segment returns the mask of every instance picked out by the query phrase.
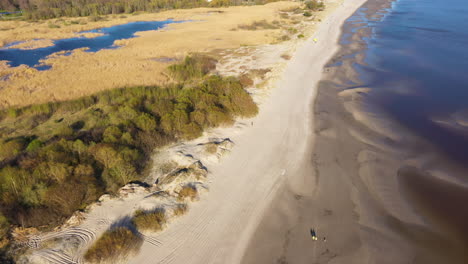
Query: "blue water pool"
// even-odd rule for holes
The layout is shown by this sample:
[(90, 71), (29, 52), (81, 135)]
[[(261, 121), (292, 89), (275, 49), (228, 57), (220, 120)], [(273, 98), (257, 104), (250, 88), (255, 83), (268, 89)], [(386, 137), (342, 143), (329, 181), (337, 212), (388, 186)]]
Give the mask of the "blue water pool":
[(79, 33), (86, 33), (90, 32), (95, 33), (102, 33), (105, 35), (93, 38), (78, 37), (66, 39), (54, 40), (54, 46), (29, 50), (13, 49), (8, 49), (6, 48), (0, 49), (0, 60), (4, 60), (9, 61), (10, 66), (15, 67), (24, 64), (39, 70), (46, 70), (50, 68), (50, 66), (41, 64), (40, 60), (47, 58), (51, 54), (64, 51), (69, 51), (81, 48), (87, 48), (86, 52), (95, 52), (104, 49), (113, 49), (119, 47), (114, 45), (115, 40), (127, 39), (135, 37), (136, 32), (155, 30), (159, 29), (168, 24), (175, 23), (180, 23), (185, 21), (164, 20), (166, 21), (151, 21), (133, 22), (121, 25), (81, 32)]

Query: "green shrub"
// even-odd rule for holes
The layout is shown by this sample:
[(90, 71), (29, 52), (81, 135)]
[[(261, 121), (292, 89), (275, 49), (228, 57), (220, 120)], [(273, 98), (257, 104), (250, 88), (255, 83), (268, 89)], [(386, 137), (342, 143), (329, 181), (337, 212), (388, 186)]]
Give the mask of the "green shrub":
[(8, 108), (7, 115), (11, 118), (16, 118), (19, 114), (19, 110), (14, 108), (10, 108), (9, 110)]
[(293, 34), (295, 34), (299, 31), (295, 28), (290, 27), (290, 28), (287, 29), (288, 33)]
[(137, 210), (134, 215), (132, 219), (132, 223), (139, 229), (137, 230), (154, 231), (160, 231), (164, 228), (163, 227), (166, 222), (166, 218), (165, 211), (163, 208), (155, 208), (154, 210), (150, 211)]
[(17, 138), (15, 139), (7, 140), (7, 141), (0, 143), (0, 162), (2, 161), (11, 160), (17, 157), (24, 149), (27, 145), (26, 146), (27, 143), (25, 139), (21, 138)]
[(122, 131), (116, 126), (109, 126), (104, 130), (103, 137), (103, 141), (109, 143), (118, 143), (122, 136)]
[(194, 78), (201, 78), (207, 74), (211, 71), (215, 69), (217, 61), (216, 59), (207, 56), (201, 55), (193, 55), (191, 56), (187, 56), (183, 62), (179, 64), (174, 64), (169, 67), (170, 72), (173, 77), (178, 80), (185, 81)]
[(306, 8), (315, 11), (320, 11), (324, 10), (325, 6), (325, 5), (322, 1), (314, 0), (309, 0), (311, 1), (306, 1), (305, 4)]
[(146, 113), (141, 113), (139, 116), (134, 119), (135, 125), (140, 129), (144, 131), (148, 132), (156, 130), (157, 126), (156, 122), (152, 116)]
[(303, 13), (303, 16), (307, 17), (311, 17), (312, 15), (313, 14), (308, 11), (307, 11)]
[(99, 263), (107, 261), (121, 261), (126, 258), (129, 254), (136, 253), (140, 247), (142, 243), (142, 239), (128, 228), (126, 227), (119, 227), (106, 231), (87, 251), (83, 257), (87, 261), (95, 263)]

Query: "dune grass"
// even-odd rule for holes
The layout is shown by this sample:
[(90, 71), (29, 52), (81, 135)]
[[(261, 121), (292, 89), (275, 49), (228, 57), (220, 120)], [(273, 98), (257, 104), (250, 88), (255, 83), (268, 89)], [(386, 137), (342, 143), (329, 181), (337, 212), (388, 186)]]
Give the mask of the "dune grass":
[(188, 209), (188, 205), (184, 203), (180, 204), (179, 203), (173, 211), (174, 216), (181, 216), (187, 213)]
[(198, 196), (198, 192), (196, 188), (197, 187), (195, 187), (191, 185), (184, 185), (180, 190), (178, 194), (180, 200), (184, 200), (187, 198), (191, 199), (189, 200), (193, 200)]
[(211, 57), (203, 55), (193, 55), (191, 56), (187, 56), (183, 62), (183, 63), (171, 65), (169, 68), (170, 73), (176, 80), (183, 81), (197, 79), (201, 78), (211, 71), (215, 69), (216, 67), (217, 60)]
[(305, 2), (305, 7), (313, 11), (321, 11), (325, 9), (325, 5), (323, 1), (314, 0), (310, 0)]
[(215, 154), (217, 152), (218, 148), (217, 144), (213, 143), (207, 143), (209, 144), (205, 144), (204, 149), (206, 153), (211, 154)]
[(130, 229), (126, 227), (118, 227), (116, 228), (110, 229), (103, 234), (87, 251), (84, 256), (85, 260), (92, 263), (101, 263), (107, 261), (113, 260), (120, 261), (128, 256), (128, 255), (136, 253), (140, 247), (142, 243), (142, 239)]
[(156, 208), (150, 211), (137, 210), (132, 218), (132, 222), (138, 230), (143, 231), (162, 231), (163, 227), (166, 222), (166, 216), (164, 208)]

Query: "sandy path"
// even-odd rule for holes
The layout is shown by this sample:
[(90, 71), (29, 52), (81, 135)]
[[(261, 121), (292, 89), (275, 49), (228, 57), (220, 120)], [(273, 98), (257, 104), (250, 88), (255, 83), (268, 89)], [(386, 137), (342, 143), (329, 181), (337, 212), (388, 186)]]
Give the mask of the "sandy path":
[(310, 39), (299, 48), (288, 65), (278, 87), (272, 90), (270, 98), (261, 107), (260, 114), (254, 119), (254, 125), (245, 129), (242, 134), (230, 136), (237, 146), (220, 164), (212, 166), (210, 172), (215, 176), (210, 186), (210, 192), (199, 202), (191, 205), (191, 209), (187, 215), (177, 220), (158, 236), (159, 247), (145, 243), (138, 256), (132, 258), (131, 263), (237, 263), (241, 262), (244, 252), (262, 217), (265, 210), (286, 178), (292, 176), (304, 163), (304, 155), (310, 143), (311, 133), (310, 104), (315, 93), (316, 82), (320, 79), (323, 67), (329, 58), (337, 49), (336, 43), (339, 36), (341, 23), (365, 0), (346, 0), (344, 5), (337, 8), (320, 26), (316, 33), (317, 43)]

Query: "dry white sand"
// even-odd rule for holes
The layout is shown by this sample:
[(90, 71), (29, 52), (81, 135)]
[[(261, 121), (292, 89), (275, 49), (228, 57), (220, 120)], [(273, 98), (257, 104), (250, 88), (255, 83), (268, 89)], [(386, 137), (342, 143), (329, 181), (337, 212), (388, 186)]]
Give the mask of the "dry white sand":
[[(264, 214), (280, 187), (309, 161), (304, 159), (307, 150), (313, 141), (311, 104), (314, 98), (317, 83), (321, 78), (323, 66), (338, 49), (337, 42), (340, 32), (341, 24), (366, 0), (345, 0), (344, 4), (340, 6), (321, 23), (314, 36), (303, 43), (296, 51), (289, 62), (281, 79), (261, 105), (259, 115), (253, 119), (241, 121), (234, 127), (216, 130), (224, 137), (229, 137), (236, 145), (220, 163), (205, 161), (209, 163), (208, 184), (200, 183), (201, 188), (209, 188), (209, 192), (201, 197), (199, 202), (190, 204), (190, 209), (187, 215), (174, 219), (161, 233), (145, 236), (145, 242), (138, 254), (130, 259), (130, 263), (241, 263), (247, 247)], [(94, 207), (83, 224), (62, 232), (62, 235), (76, 236), (85, 242), (79, 250), (83, 251), (111, 223), (141, 207), (146, 208), (153, 206), (155, 202), (141, 188), (137, 188), (126, 198), (108, 200)], [(70, 263), (81, 260), (70, 255), (80, 255), (69, 251), (69, 255), (57, 254), (51, 250), (40, 250), (33, 254), (39, 257), (34, 261), (48, 259), (56, 263)], [(175, 201), (160, 199), (158, 203), (169, 206)], [(37, 237), (39, 242), (45, 237)], [(299, 187), (302, 182), (295, 182)], [(56, 237), (57, 233), (48, 236)]]

